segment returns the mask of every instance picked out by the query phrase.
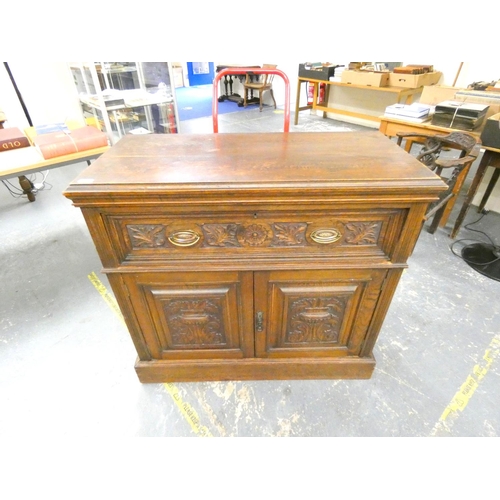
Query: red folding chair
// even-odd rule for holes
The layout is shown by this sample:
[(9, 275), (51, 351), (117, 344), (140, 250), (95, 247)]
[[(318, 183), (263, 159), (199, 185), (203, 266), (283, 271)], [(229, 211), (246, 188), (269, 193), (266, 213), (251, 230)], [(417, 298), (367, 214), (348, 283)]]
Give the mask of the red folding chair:
[(283, 80), (285, 84), (285, 97), (284, 120), (284, 132), (289, 133), (290, 117), (290, 83), (286, 74), (282, 71), (278, 69), (262, 68), (226, 68), (219, 72), (215, 77), (213, 84), (213, 100), (212, 105), (213, 125), (214, 133), (218, 133), (218, 86), (220, 79), (226, 75), (240, 75), (248, 72), (259, 75), (262, 74), (271, 74), (280, 76)]

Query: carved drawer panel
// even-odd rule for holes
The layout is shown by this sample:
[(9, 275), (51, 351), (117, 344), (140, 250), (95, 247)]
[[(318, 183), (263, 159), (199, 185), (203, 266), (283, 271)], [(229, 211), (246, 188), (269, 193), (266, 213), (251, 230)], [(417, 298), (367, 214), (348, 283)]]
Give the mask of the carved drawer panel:
[(255, 299), (255, 308), (263, 317), (261, 329), (256, 334), (256, 355), (270, 358), (308, 356), (358, 356), (367, 334), (373, 313), (378, 301), (386, 272), (370, 270), (333, 271), (277, 271), (256, 273), (256, 290), (260, 290)]
[(135, 306), (133, 313), (137, 318), (153, 359), (166, 359), (239, 358), (252, 356), (254, 352), (253, 339), (248, 333), (244, 337), (243, 332), (252, 332), (253, 311), (252, 296), (252, 273), (223, 272), (206, 274), (186, 272), (163, 274), (142, 273), (124, 276), (123, 279)]
[(373, 255), (389, 258), (402, 227), (406, 214), (404, 210), (379, 209), (367, 211), (350, 211), (329, 214), (307, 213), (261, 214), (213, 216), (156, 217), (151, 215), (131, 217), (109, 215), (105, 217), (105, 223), (113, 236), (112, 240), (121, 261), (148, 260), (176, 258), (200, 258), (204, 256), (219, 256), (223, 257), (267, 255), (301, 255), (322, 254), (347, 256), (352, 255)]

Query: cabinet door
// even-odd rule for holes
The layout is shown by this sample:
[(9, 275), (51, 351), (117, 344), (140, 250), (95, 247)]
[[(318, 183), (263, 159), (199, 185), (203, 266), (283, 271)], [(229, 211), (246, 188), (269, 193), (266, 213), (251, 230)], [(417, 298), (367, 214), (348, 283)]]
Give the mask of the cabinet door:
[(269, 358), (290, 357), (357, 356), (360, 352), (370, 326), (386, 274), (385, 270), (366, 270), (292, 271), (257, 272), (255, 278), (256, 356)]
[(133, 310), (153, 359), (165, 359), (240, 358), (254, 356), (253, 323), (253, 273), (227, 272), (201, 273), (190, 272), (182, 273), (139, 273), (122, 276), (133, 305)]

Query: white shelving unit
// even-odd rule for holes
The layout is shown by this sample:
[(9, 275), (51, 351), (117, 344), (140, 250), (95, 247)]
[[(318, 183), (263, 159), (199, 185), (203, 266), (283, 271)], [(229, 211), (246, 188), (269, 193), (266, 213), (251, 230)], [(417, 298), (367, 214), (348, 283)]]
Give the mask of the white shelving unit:
[(175, 133), (179, 130), (178, 114), (175, 96), (175, 89), (171, 64), (167, 62), (99, 62), (77, 62), (70, 65), (82, 108), (86, 118), (93, 117), (99, 125), (107, 134), (112, 144), (116, 143), (120, 138), (127, 134)]

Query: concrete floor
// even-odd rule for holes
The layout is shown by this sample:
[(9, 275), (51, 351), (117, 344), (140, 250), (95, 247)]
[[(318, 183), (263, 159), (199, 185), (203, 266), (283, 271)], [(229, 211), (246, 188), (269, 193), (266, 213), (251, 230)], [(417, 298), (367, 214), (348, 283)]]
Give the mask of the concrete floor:
[[(87, 165), (83, 163), (50, 171), (36, 202), (13, 197), (0, 185), (0, 255), (1, 259), (0, 322), (0, 436), (109, 437), (260, 436), (346, 436), (500, 436), (500, 283), (479, 274), (451, 252), (448, 234), (451, 224), (432, 235), (423, 231), (401, 281), (374, 350), (377, 364), (371, 380), (270, 381), (157, 384), (139, 384), (133, 366), (137, 355), (119, 314), (114, 310), (111, 292), (81, 213), (61, 193)], [(284, 113), (266, 107), (262, 113), (255, 109), (219, 116), (220, 132), (282, 131)], [(298, 127), (291, 126), (291, 132), (328, 130), (342, 132), (363, 128), (302, 113)], [(499, 243), (500, 215), (491, 211), (473, 228), (481, 228)], [(212, 133), (211, 118), (181, 122), (181, 133)], [(463, 228), (458, 237), (478, 239), (479, 235)], [(94, 272), (103, 286), (98, 290), (90, 278)], [(472, 209), (466, 221), (475, 221), (480, 216)]]

